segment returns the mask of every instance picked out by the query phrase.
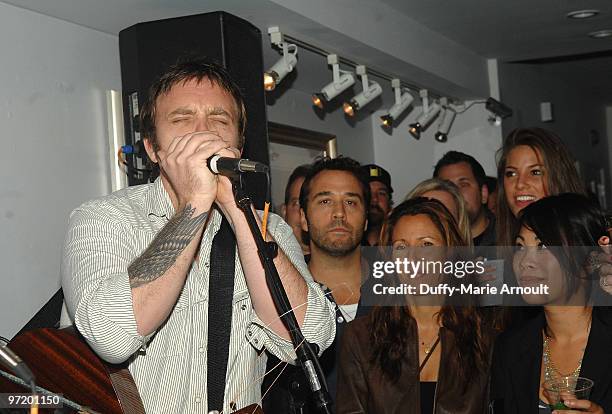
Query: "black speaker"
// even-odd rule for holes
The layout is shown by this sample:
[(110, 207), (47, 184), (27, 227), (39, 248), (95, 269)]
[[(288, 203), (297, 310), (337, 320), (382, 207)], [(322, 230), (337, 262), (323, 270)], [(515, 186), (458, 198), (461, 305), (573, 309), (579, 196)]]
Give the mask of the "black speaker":
[(27, 331), (42, 328), (59, 328), (61, 313), (64, 297), (62, 287), (54, 293), (54, 294), (42, 308), (38, 310), (36, 314), (27, 322), (15, 336), (15, 337)]
[[(184, 55), (201, 55), (213, 59), (226, 68), (243, 92), (245, 99), (247, 119), (243, 157), (269, 164), (265, 93), (263, 87), (263, 64), (261, 31), (249, 22), (225, 12), (208, 13), (136, 24), (121, 31), (119, 37), (126, 144), (135, 145), (141, 138), (139, 133), (138, 113), (147, 96), (150, 85), (171, 65)], [(258, 174), (245, 177), (244, 186), (258, 208), (262, 208), (265, 197), (266, 179)], [(147, 174), (131, 174), (128, 181), (130, 185), (141, 184), (147, 181)], [(136, 165), (136, 157), (128, 154), (130, 164)], [(138, 168), (146, 168), (145, 164), (139, 163)]]

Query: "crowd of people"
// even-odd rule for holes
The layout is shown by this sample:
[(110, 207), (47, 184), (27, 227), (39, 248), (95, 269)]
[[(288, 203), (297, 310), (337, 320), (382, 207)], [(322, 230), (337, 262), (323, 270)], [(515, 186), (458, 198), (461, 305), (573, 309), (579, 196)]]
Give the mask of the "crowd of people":
[[(432, 169), (433, 173), (394, 205), (391, 175), (380, 165), (362, 165), (349, 157), (324, 158), (295, 169), (286, 186), (282, 217), (257, 215), (258, 223), (279, 246), (274, 262), (305, 339), (319, 349), (321, 369), (336, 413), (551, 413), (612, 413), (612, 313), (606, 305), (612, 296), (612, 260), (609, 229), (603, 210), (588, 196), (567, 148), (553, 132), (537, 128), (520, 128), (507, 135), (498, 154), (497, 179), (490, 178), (475, 157), (456, 151), (447, 152)], [(304, 370), (295, 366), (296, 355), (289, 333), (278, 317), (251, 232), (233, 197), (231, 180), (204, 167), (213, 154), (238, 158), (244, 145), (245, 109), (240, 90), (223, 68), (206, 60), (194, 59), (177, 63), (156, 82), (141, 112), (142, 133), (149, 158), (160, 166), (160, 177), (152, 184), (131, 187), (81, 205), (71, 215), (62, 264), (62, 284), (71, 321), (99, 356), (113, 363), (127, 362), (145, 406), (150, 413), (229, 412), (254, 404), (263, 404), (264, 413), (318, 413)], [(405, 294), (393, 303), (367, 301), (373, 285), (372, 262), (408, 258), (425, 249), (439, 260), (456, 258), (456, 250), (486, 264), (486, 271), (474, 279), (450, 277), (449, 284), (492, 283), (503, 273), (504, 284), (520, 287), (547, 286), (546, 294), (521, 293), (516, 300), (483, 307), (476, 296), (468, 293), (459, 304), (447, 296), (434, 304), (428, 294)], [(553, 388), (559, 382), (571, 383), (584, 378), (592, 381), (588, 394), (574, 388)], [(411, 285), (433, 275), (418, 275), (402, 284)], [(435, 284), (447, 280), (435, 273)]]
[[(595, 383), (587, 397), (569, 393), (563, 395), (564, 412), (612, 412), (612, 358), (605, 349), (612, 349), (612, 312), (608, 307), (612, 281), (609, 231), (604, 212), (585, 190), (568, 149), (557, 135), (541, 128), (521, 128), (508, 135), (498, 153), (498, 178), (492, 180), (472, 155), (450, 150), (433, 166), (433, 176), (416, 185), (398, 206), (393, 207), (391, 177), (383, 167), (371, 164), (360, 167), (351, 158), (322, 159), (295, 171), (324, 171), (355, 163), (351, 174), (334, 174), (320, 181), (326, 213), (316, 218), (307, 212), (318, 199), (307, 190), (301, 192), (303, 226), (294, 235), (311, 243), (305, 253), (311, 262), (325, 256), (325, 266), (309, 267), (315, 281), (325, 286), (338, 312), (336, 337), (331, 349), (322, 354), (337, 413), (549, 413), (559, 408), (545, 383), (587, 377)], [(408, 249), (439, 246), (471, 248), (475, 256), (503, 257), (501, 273), (489, 268), (478, 282), (491, 281), (497, 273), (506, 275), (506, 282), (515, 286), (547, 285), (547, 294), (523, 294), (508, 300), (508, 306), (481, 307), (476, 297), (458, 306), (450, 302), (435, 305), (418, 295), (407, 295), (403, 304), (365, 306), (359, 295), (370, 287), (364, 267), (348, 266), (343, 252), (324, 253), (318, 248), (322, 234), (315, 221), (325, 229), (327, 247), (350, 243), (352, 253), (358, 256), (357, 237), (347, 238), (339, 229), (355, 229), (355, 211), (360, 211), (360, 227), (366, 226), (361, 246), (381, 246), (376, 258), (395, 259)], [(296, 399), (290, 388), (305, 390), (304, 377), (295, 367), (289, 380), (282, 373), (264, 384), (266, 412), (317, 412), (304, 395)], [(347, 315), (340, 310), (353, 303), (360, 312)], [(359, 180), (369, 182), (369, 195), (354, 184)], [(363, 249), (359, 260), (368, 261), (367, 249)], [(282, 386), (288, 391), (281, 395), (275, 391)]]

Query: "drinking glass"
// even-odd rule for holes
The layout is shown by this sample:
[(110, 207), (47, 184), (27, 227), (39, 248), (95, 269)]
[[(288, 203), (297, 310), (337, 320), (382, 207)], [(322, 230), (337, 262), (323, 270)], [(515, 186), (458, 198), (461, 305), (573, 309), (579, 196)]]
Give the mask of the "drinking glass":
[(545, 381), (543, 385), (544, 389), (544, 393), (547, 397), (552, 410), (570, 410), (563, 402), (566, 399), (572, 398), (582, 400), (588, 400), (590, 395), (591, 390), (594, 384), (592, 380), (583, 377), (563, 376), (551, 380)]

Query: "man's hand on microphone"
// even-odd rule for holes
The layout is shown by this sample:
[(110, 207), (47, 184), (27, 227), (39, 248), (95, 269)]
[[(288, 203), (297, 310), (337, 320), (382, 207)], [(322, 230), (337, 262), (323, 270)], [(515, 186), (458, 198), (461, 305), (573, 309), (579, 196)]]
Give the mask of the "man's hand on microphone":
[(196, 214), (209, 210), (213, 202), (217, 197), (218, 178), (206, 166), (208, 158), (214, 154), (234, 154), (226, 149), (231, 145), (212, 132), (193, 132), (180, 137), (175, 137), (166, 150), (160, 149), (157, 153), (158, 160), (161, 168), (166, 176), (177, 198), (178, 210), (189, 204), (196, 209)]
[[(222, 175), (218, 175), (219, 185), (218, 185), (216, 201), (225, 211), (231, 208), (237, 208), (234, 197), (233, 192), (232, 184), (229, 178)], [(241, 153), (237, 148), (229, 147), (217, 152), (217, 154), (223, 157), (234, 158), (240, 158)]]

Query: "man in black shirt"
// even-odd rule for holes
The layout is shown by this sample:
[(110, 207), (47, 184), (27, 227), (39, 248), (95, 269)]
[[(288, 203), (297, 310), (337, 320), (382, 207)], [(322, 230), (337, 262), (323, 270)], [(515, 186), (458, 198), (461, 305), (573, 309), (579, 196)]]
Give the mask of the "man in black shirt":
[[(368, 309), (360, 304), (362, 285), (369, 275), (369, 265), (362, 255), (361, 242), (367, 222), (367, 211), (370, 204), (370, 188), (365, 174), (357, 161), (344, 157), (332, 159), (323, 159), (314, 163), (306, 175), (301, 188), (300, 199), (302, 230), (308, 234), (310, 253), (308, 267), (315, 281), (323, 285), (329, 300), (333, 302), (336, 310), (336, 337), (334, 343), (322, 354), (320, 361), (332, 399), (335, 399), (338, 352), (344, 326), (356, 317), (367, 313)], [(268, 386), (279, 376), (264, 401), (264, 413), (271, 414), (315, 413), (304, 375), (299, 367), (279, 365), (269, 361), (268, 368), (270, 372), (264, 382), (262, 394), (266, 393)]]
[(434, 169), (434, 178), (451, 181), (459, 188), (466, 203), (469, 217), (474, 246), (494, 246), (496, 241), (495, 216), (488, 210), (487, 205), (489, 194), (486, 182), (486, 175), (482, 166), (473, 156), (457, 151), (449, 151), (439, 160)]

